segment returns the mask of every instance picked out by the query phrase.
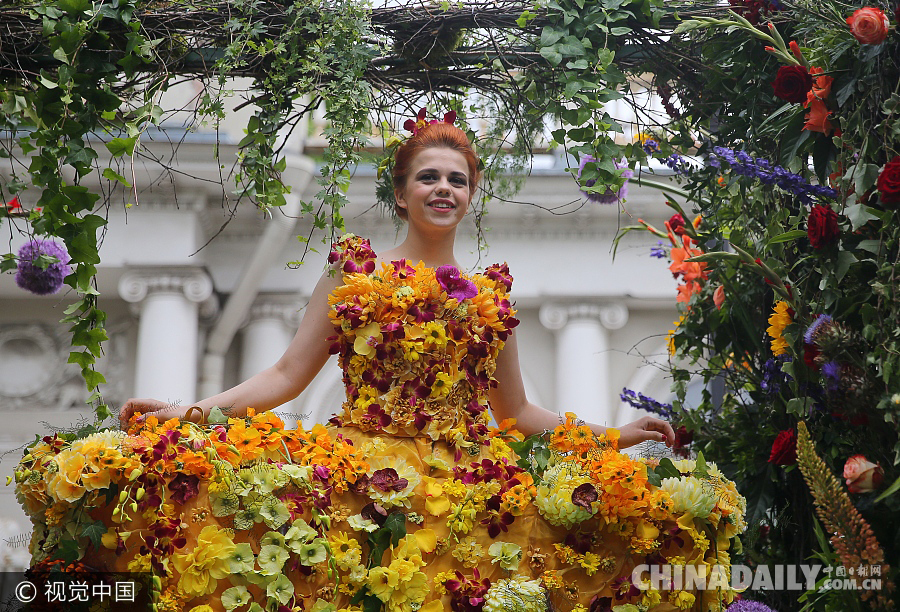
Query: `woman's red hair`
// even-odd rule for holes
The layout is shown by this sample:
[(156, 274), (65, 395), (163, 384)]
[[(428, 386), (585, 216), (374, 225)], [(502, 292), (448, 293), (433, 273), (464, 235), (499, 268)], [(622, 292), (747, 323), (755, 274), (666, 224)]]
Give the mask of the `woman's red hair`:
[[(419, 152), (429, 148), (446, 148), (460, 152), (466, 160), (470, 181), (470, 191), (474, 192), (480, 179), (480, 173), (478, 169), (478, 159), (465, 132), (456, 126), (442, 122), (438, 122), (421, 128), (418, 132), (399, 147), (395, 155), (395, 161), (392, 172), (393, 184), (395, 191), (405, 187), (412, 161)], [(405, 210), (395, 206), (398, 215), (405, 219)]]

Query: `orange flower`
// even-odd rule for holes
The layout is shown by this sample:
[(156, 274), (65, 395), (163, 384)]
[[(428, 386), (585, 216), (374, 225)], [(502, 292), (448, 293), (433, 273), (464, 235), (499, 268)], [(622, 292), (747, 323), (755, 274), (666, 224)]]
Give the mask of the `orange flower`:
[(817, 67), (811, 67), (810, 72), (814, 77), (813, 88), (808, 92), (805, 106), (808, 110), (807, 119), (803, 129), (828, 134), (834, 129), (828, 118), (831, 113), (827, 108), (825, 101), (830, 94), (833, 78), (824, 74), (824, 69)]
[(713, 301), (717, 309), (720, 310), (724, 303), (725, 299), (725, 295), (724, 286), (720, 285), (715, 289), (713, 296)]
[(824, 74), (824, 69), (817, 67), (811, 67), (809, 72), (813, 77), (813, 86), (808, 96), (809, 101), (810, 94), (824, 101), (830, 96), (831, 88), (834, 78)]
[(241, 456), (245, 460), (250, 460), (258, 458), (262, 455), (263, 449), (261, 446), (262, 437), (259, 431), (252, 427), (247, 427), (246, 422), (242, 419), (235, 419), (228, 432), (227, 437), (229, 441), (237, 448)]

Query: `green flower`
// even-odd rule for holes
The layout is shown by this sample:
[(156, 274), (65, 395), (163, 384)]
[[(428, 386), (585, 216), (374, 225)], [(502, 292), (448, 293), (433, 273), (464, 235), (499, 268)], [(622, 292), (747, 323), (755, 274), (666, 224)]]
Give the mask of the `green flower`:
[(255, 556), (248, 542), (236, 544), (234, 552), (228, 557), (229, 571), (233, 574), (242, 574), (246, 572), (251, 572), (254, 570)]
[(280, 546), (274, 545), (266, 545), (261, 547), (258, 560), (262, 575), (271, 576), (280, 573), (283, 567), (285, 562), (289, 557), (289, 552)]
[(260, 546), (273, 545), (284, 549), (286, 536), (276, 531), (270, 531), (263, 535), (259, 542)]
[(312, 470), (312, 466), (299, 466), (291, 464), (282, 466), (281, 471), (290, 477), (294, 484), (302, 487), (309, 484), (309, 481)]
[(256, 523), (260, 522), (264, 519), (261, 515), (259, 506), (254, 504), (247, 508), (241, 509), (235, 514), (234, 521), (234, 528), (240, 530), (248, 530), (253, 528)]
[(290, 580), (283, 574), (279, 574), (274, 581), (267, 586), (266, 593), (269, 598), (274, 598), (283, 605), (286, 605), (292, 597), (294, 593), (294, 587)]
[(260, 513), (267, 526), (273, 529), (278, 529), (288, 521), (290, 517), (290, 513), (285, 505), (274, 496), (268, 495), (261, 504)]
[(494, 543), (490, 546), (488, 552), (492, 558), (492, 563), (497, 563), (502, 568), (511, 571), (516, 571), (522, 559), (522, 550), (520, 546), (514, 543), (498, 541)]
[(240, 503), (239, 497), (232, 492), (225, 492), (221, 493), (210, 493), (212, 514), (216, 517), (220, 517), (229, 516), (233, 514), (239, 509)]
[(335, 604), (324, 600), (319, 597), (315, 603), (310, 610), (310, 612), (336, 612), (337, 609)]
[(242, 586), (235, 586), (224, 591), (221, 598), (221, 601), (227, 612), (230, 612), (251, 602), (252, 597), (246, 587)]
[(302, 545), (298, 553), (301, 563), (306, 566), (311, 566), (316, 564), (325, 560), (327, 556), (326, 544), (324, 538), (316, 538), (312, 542)]

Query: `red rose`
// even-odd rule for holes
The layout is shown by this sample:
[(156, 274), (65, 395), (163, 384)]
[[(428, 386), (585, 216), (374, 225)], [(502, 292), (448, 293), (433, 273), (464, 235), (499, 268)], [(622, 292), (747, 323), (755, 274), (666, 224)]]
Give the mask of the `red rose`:
[(854, 37), (862, 44), (876, 45), (882, 43), (887, 37), (890, 24), (887, 16), (881, 9), (877, 8), (866, 7), (857, 10), (849, 17), (846, 20)]
[(838, 216), (830, 206), (821, 204), (817, 204), (810, 212), (807, 224), (808, 226), (808, 237), (813, 248), (817, 249), (821, 249), (828, 246), (835, 241), (840, 234), (840, 229), (838, 223)]
[(685, 223), (684, 219), (680, 213), (675, 213), (668, 221), (669, 227), (675, 234), (680, 235), (684, 235), (684, 229)]
[(772, 84), (776, 96), (786, 101), (793, 103), (804, 103), (807, 99), (807, 94), (812, 88), (813, 82), (812, 77), (804, 67), (795, 65), (793, 66), (784, 66), (779, 69), (775, 79)]
[(768, 462), (781, 466), (792, 465), (796, 463), (796, 446), (797, 440), (795, 430), (789, 429), (780, 432), (774, 440)]
[(895, 156), (890, 162), (886, 164), (878, 178), (876, 186), (880, 194), (881, 202), (887, 204), (895, 204), (900, 203), (900, 156)]

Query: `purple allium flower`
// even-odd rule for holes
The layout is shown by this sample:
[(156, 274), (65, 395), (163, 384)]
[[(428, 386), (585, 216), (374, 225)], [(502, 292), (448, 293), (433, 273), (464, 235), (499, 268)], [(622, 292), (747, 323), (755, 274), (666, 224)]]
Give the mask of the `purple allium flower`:
[[(628, 188), (627, 180), (620, 189), (615, 193), (610, 187), (604, 193), (589, 193), (583, 190), (580, 192), (590, 201), (602, 204), (611, 204), (622, 200), (627, 196)], [(617, 169), (625, 168), (622, 173), (622, 177), (629, 179), (634, 176), (634, 171), (627, 167), (627, 160), (624, 158), (620, 161), (613, 160)], [(579, 166), (578, 178), (580, 179), (586, 164), (599, 161), (591, 155), (584, 155)], [(596, 179), (589, 179), (584, 183), (586, 187), (591, 187), (596, 183)]]
[(777, 612), (766, 605), (759, 602), (748, 600), (740, 600), (735, 602), (727, 608), (727, 612)]
[(658, 241), (656, 246), (650, 247), (650, 256), (655, 258), (659, 258), (661, 259), (666, 257), (666, 251), (663, 245), (666, 244), (662, 241)]
[[(16, 276), (16, 282), (19, 287), (38, 295), (46, 295), (55, 294), (62, 287), (64, 278), (70, 274), (71, 269), (68, 265), (70, 258), (64, 246), (53, 240), (32, 239), (21, 247), (18, 254), (18, 270)], [(49, 256), (57, 258), (57, 263), (52, 263), (43, 270), (37, 260), (42, 256)]]
[(663, 403), (646, 396), (641, 393), (630, 390), (625, 387), (619, 397), (625, 402), (635, 408), (656, 414), (667, 420), (671, 420), (677, 414), (671, 404)]
[(812, 324), (808, 328), (804, 334), (804, 342), (807, 344), (815, 344), (816, 335), (820, 331), (822, 327), (831, 324), (833, 321), (832, 317), (823, 314), (818, 316)]
[(443, 290), (447, 292), (448, 296), (459, 301), (475, 297), (478, 293), (478, 289), (473, 282), (460, 277), (460, 271), (455, 267), (450, 265), (446, 265), (438, 268), (435, 273), (436, 279)]

